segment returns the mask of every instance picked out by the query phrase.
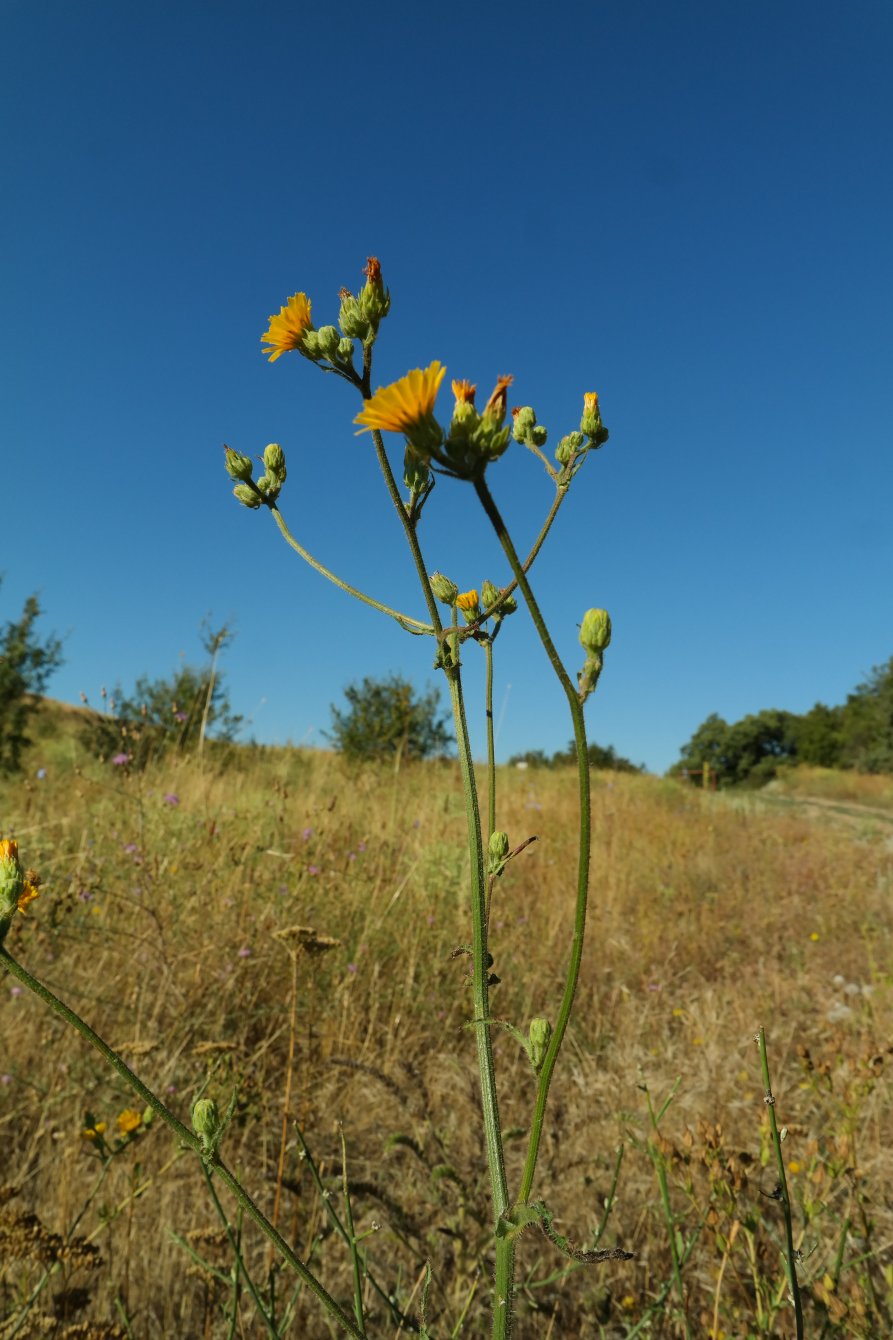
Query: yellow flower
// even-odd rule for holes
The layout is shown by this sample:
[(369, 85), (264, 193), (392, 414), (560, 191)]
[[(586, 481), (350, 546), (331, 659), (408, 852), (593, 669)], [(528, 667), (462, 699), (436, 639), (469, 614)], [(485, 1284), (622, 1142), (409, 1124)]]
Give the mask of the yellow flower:
[(820, 938), (819, 933), (814, 931), (810, 934), (809, 939), (813, 942), (817, 942)]
[(471, 384), (468, 380), (453, 380), (451, 384), (453, 393), (458, 404), (462, 404), (469, 403), (473, 405), (476, 389), (476, 384)]
[(363, 411), (353, 421), (367, 428), (411, 434), (413, 428), (422, 423), (431, 416), (446, 369), (439, 361), (434, 361), (425, 369), (415, 369), (388, 386), (378, 389), (371, 398), (365, 402)]
[(282, 353), (300, 348), (304, 334), (312, 328), (310, 301), (305, 293), (299, 292), (288, 299), (287, 305), (280, 308), (279, 315), (270, 315), (268, 331), (260, 338), (265, 346), (263, 351), (273, 363)]
[(93, 1141), (103, 1135), (107, 1128), (107, 1123), (101, 1121), (95, 1123), (93, 1126), (85, 1128), (81, 1133), (82, 1138)]
[(788, 1170), (792, 1175), (796, 1175), (800, 1173), (802, 1165), (796, 1160), (791, 1160), (788, 1164)]
[(584, 394), (584, 414), (590, 415), (595, 414), (598, 410), (598, 394), (594, 392), (588, 392)]
[(123, 1136), (129, 1135), (138, 1129), (142, 1123), (142, 1116), (134, 1110), (130, 1109), (125, 1109), (117, 1116), (116, 1121), (120, 1134)]
[(478, 608), (479, 604), (479, 596), (477, 590), (473, 589), (465, 593), (459, 594), (455, 602), (463, 612), (470, 612)]
[(23, 871), (19, 858), (17, 842), (13, 839), (0, 839), (0, 915), (8, 920), (16, 909), (23, 912), (28, 903), (38, 896), (39, 877), (31, 870)]

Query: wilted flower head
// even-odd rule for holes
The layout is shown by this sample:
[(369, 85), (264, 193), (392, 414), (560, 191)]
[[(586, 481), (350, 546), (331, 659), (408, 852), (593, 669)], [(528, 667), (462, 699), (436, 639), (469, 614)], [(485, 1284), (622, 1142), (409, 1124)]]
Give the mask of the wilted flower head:
[(452, 380), (452, 390), (458, 404), (462, 404), (469, 403), (473, 405), (477, 386), (464, 379), (462, 380)]
[(264, 347), (263, 351), (271, 363), (285, 352), (292, 350), (300, 351), (306, 332), (313, 329), (311, 318), (311, 304), (306, 294), (301, 291), (288, 299), (287, 304), (281, 308), (279, 314), (270, 316), (268, 330), (261, 338)]
[(17, 841), (3, 838), (0, 842), (0, 941), (8, 928), (15, 910), (23, 912), (25, 908), (38, 894), (39, 877), (32, 871), (24, 871), (19, 860)]
[(497, 377), (497, 383), (483, 411), (484, 416), (501, 424), (505, 418), (507, 403), (507, 390), (514, 380), (511, 375)]

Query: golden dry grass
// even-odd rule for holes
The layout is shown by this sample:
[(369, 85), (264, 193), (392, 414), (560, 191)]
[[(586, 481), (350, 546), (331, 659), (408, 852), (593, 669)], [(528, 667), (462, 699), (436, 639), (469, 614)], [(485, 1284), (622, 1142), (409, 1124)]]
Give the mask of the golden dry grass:
[[(465, 960), (451, 952), (468, 939), (467, 865), (460, 783), (453, 764), (353, 771), (328, 754), (248, 749), (206, 763), (168, 762), (129, 779), (90, 763), (78, 774), (59, 759), (43, 782), (3, 784), (0, 825), (45, 879), (43, 895), (10, 934), (9, 950), (83, 1015), (185, 1119), (202, 1084), (223, 1106), (238, 1092), (222, 1153), (268, 1213), (274, 1204), (289, 1041), (291, 961), (278, 931), (301, 924), (341, 942), (327, 954), (298, 956), (297, 1047), (290, 1107), (327, 1179), (339, 1172), (342, 1123), (355, 1209), (376, 1278), (414, 1316), (425, 1258), (432, 1260), (432, 1334), (449, 1337), (470, 1295), (462, 1336), (487, 1335), (488, 1202)], [(601, 774), (595, 778), (593, 889), (587, 960), (551, 1100), (535, 1193), (548, 1201), (560, 1233), (585, 1247), (602, 1221), (620, 1144), (624, 1163), (601, 1244), (634, 1250), (636, 1259), (575, 1269), (532, 1229), (519, 1245), (516, 1340), (556, 1336), (685, 1336), (681, 1304), (671, 1292), (668, 1235), (658, 1197), (655, 1162), (666, 1170), (681, 1235), (698, 1234), (683, 1273), (690, 1336), (790, 1336), (773, 1176), (754, 1031), (765, 1024), (796, 1214), (810, 1335), (887, 1335), (893, 1300), (893, 1159), (889, 1147), (891, 1043), (891, 846), (883, 833), (724, 798), (658, 778)], [(116, 1115), (134, 1100), (96, 1054), (8, 978), (0, 986), (0, 1178), (18, 1190), (0, 1209), (0, 1313), (14, 1322), (48, 1273), (19, 1334), (87, 1335), (227, 1336), (228, 1284), (171, 1237), (177, 1232), (211, 1265), (227, 1261), (199, 1170), (158, 1122), (132, 1136), (102, 1174), (96, 1144), (81, 1136), (87, 1111), (114, 1131)], [(503, 875), (492, 902), (493, 1010), (525, 1031), (531, 1015), (555, 1015), (570, 936), (576, 839), (572, 773), (501, 770), (498, 820), (513, 840), (540, 838)], [(349, 1307), (349, 1263), (290, 1139), (279, 1224)], [(494, 1030), (504, 1129), (521, 1133), (528, 1123), (535, 1078), (510, 1033)], [(331, 1335), (312, 1300), (298, 1297), (290, 1337)], [(679, 1088), (657, 1135), (647, 1129), (644, 1085), (659, 1103), (679, 1077)], [(246, 1226), (243, 1250), (260, 1285), (269, 1265), (265, 1241)], [(369, 1293), (370, 1337), (398, 1333), (379, 1297)], [(232, 1335), (264, 1335), (245, 1297)], [(509, 1180), (517, 1184), (524, 1142), (509, 1134)], [(289, 1279), (278, 1275), (277, 1297), (289, 1298)]]

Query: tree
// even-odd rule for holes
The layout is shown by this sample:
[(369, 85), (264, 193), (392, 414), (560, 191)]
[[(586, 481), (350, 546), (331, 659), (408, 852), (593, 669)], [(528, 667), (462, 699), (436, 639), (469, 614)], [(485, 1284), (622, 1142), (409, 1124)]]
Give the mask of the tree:
[(717, 714), (712, 714), (704, 721), (684, 748), (675, 772), (685, 769), (699, 773), (706, 763), (725, 785), (762, 785), (775, 776), (780, 763), (793, 761), (797, 758), (796, 727), (797, 719), (793, 714), (775, 709), (767, 709), (730, 725)]
[(89, 720), (83, 734), (85, 745), (102, 758), (124, 756), (132, 767), (144, 767), (149, 760), (167, 751), (190, 752), (201, 748), (206, 731), (225, 741), (233, 740), (241, 723), (242, 717), (232, 713), (229, 698), (217, 662), (220, 651), (233, 634), (226, 626), (218, 630), (203, 629), (202, 643), (209, 660), (201, 667), (184, 664), (167, 677), (152, 680), (146, 676), (138, 678), (131, 696), (124, 696), (118, 687), (113, 695), (114, 710), (108, 715), (96, 715)]
[(344, 691), (347, 707), (343, 710), (331, 705), (332, 727), (327, 734), (336, 748), (352, 761), (391, 757), (398, 760), (443, 756), (449, 753), (453, 738), (448, 728), (449, 716), (441, 713), (440, 695), (436, 689), (430, 688), (419, 696), (410, 683), (396, 674), (383, 679), (365, 677), (361, 682), (348, 685)]
[(873, 668), (865, 682), (861, 684), (849, 695), (841, 713), (841, 725), (843, 760), (845, 765), (868, 773), (893, 772), (893, 656), (887, 663)]
[(840, 767), (843, 763), (843, 737), (842, 733), (843, 707), (830, 707), (818, 702), (808, 713), (794, 719), (793, 727), (798, 762), (828, 768)]
[(29, 742), (27, 724), (52, 673), (62, 664), (61, 641), (52, 635), (42, 640), (35, 627), (42, 612), (36, 594), (26, 599), (21, 616), (5, 625), (0, 632), (0, 772), (10, 773), (20, 769), (22, 752)]

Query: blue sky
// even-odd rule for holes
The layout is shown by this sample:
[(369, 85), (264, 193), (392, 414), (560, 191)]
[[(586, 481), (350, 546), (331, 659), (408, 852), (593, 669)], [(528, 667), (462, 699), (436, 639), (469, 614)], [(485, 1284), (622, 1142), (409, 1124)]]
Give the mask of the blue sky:
[[(606, 606), (616, 630), (598, 691), (587, 706), (591, 738), (662, 771), (705, 717), (841, 701), (869, 668), (893, 654), (893, 550), (890, 404), (893, 246), (893, 9), (886, 3), (601, 3), (409, 5), (184, 3), (136, 6), (7, 0), (0, 19), (4, 396), (0, 408), (4, 473), (0, 621), (36, 590), (68, 656), (49, 691), (67, 701), (199, 658), (198, 627), (206, 614), (239, 630), (225, 662), (231, 698), (257, 740), (322, 743), (331, 704), (349, 680), (396, 671), (432, 683), (431, 647), (335, 591), (285, 548), (270, 518), (237, 506), (221, 464), (224, 440), (249, 455), (278, 440), (290, 464), (280, 508), (297, 536), (322, 561), (381, 600), (422, 616), (415, 577), (367, 439), (354, 437), (355, 393), (292, 353), (269, 366), (259, 348), (268, 317), (297, 289), (311, 294), (317, 324), (335, 320), (340, 286), (359, 287), (366, 256), (379, 255), (394, 303), (376, 349), (375, 385), (437, 358), (488, 393), (498, 373), (515, 374), (510, 403), (534, 405), (555, 442), (578, 421), (583, 390), (597, 389), (612, 440), (585, 464), (532, 577), (560, 650), (574, 672), (582, 660), (576, 628), (587, 606)], [(499, 753), (564, 747), (571, 728), (541, 649), (516, 616), (495, 645)], [(470, 488), (442, 479), (427, 507), (421, 537), (429, 567), (447, 571), (463, 589), (507, 572)], [(521, 549), (533, 539), (552, 497), (539, 463), (517, 446), (490, 470), (489, 482)], [(476, 751), (482, 752), (481, 657), (469, 647), (465, 668)]]

